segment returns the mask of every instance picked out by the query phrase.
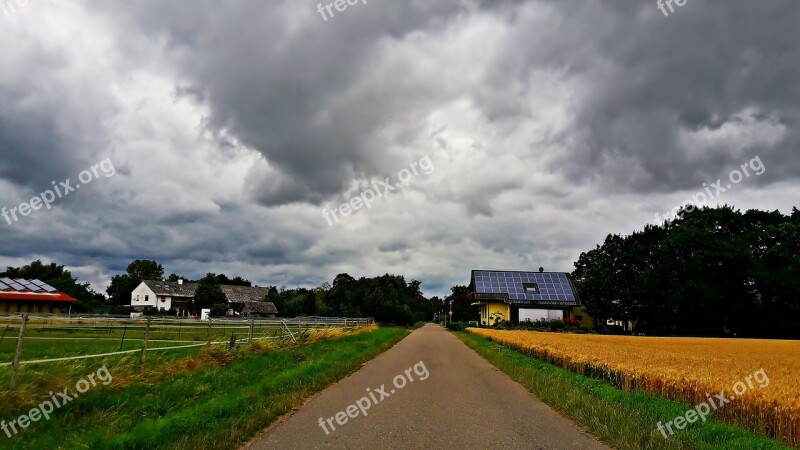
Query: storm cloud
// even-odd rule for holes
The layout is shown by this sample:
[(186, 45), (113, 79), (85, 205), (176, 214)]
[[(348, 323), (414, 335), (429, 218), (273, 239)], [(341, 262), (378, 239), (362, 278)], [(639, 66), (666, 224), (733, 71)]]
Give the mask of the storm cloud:
[[(613, 232), (630, 232), (758, 154), (767, 169), (716, 199), (736, 207), (791, 210), (798, 193), (800, 96), (800, 24), (797, 1), (691, 1), (665, 18), (654, 2), (532, 1), (370, 1), (323, 20), (311, 1), (64, 1), (28, 2), (0, 20), (0, 171), (1, 205), (10, 208), (107, 157), (113, 159), (118, 175), (80, 190), (48, 211), (38, 211), (11, 226), (0, 222), (1, 254), (7, 266), (41, 258), (66, 264), (100, 289), (133, 258), (155, 258), (170, 271), (195, 276), (211, 271), (245, 276), (262, 285), (319, 284), (344, 271), (356, 276), (398, 273), (421, 280), (427, 294), (444, 294), (453, 283), (466, 283), (470, 268), (571, 270), (574, 259)], [(346, 201), (374, 180), (384, 180), (427, 154), (436, 172), (415, 178), (400, 192), (329, 227), (321, 212)]]

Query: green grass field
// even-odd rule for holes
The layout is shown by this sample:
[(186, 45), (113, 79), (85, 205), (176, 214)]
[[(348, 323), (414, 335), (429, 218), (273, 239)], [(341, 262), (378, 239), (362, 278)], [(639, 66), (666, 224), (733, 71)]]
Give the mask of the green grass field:
[(241, 346), (232, 352), (223, 346), (205, 348), (196, 354), (154, 353), (145, 370), (138, 369), (137, 359), (125, 356), (77, 364), (59, 375), (45, 369), (33, 384), (14, 394), (0, 389), (0, 397), (12, 399), (8, 406), (4, 405), (1, 419), (11, 420), (46, 396), (51, 388), (67, 387), (105, 363), (115, 380), (107, 386), (99, 385), (57, 411), (50, 420), (37, 422), (12, 439), (0, 434), (0, 448), (28, 449), (59, 448), (125, 449), (169, 448), (188, 449), (230, 449), (237, 448), (280, 416), (300, 406), (305, 399), (356, 370), (365, 362), (394, 345), (408, 333), (403, 328), (381, 328), (373, 331), (278, 348), (263, 341)]

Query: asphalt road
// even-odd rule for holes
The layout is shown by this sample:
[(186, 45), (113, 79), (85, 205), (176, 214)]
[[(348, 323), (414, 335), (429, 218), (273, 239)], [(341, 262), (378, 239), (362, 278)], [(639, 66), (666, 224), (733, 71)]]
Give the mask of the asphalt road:
[(358, 372), (330, 387), (309, 401), (297, 412), (267, 429), (246, 446), (247, 450), (272, 449), (309, 449), (326, 448), (349, 449), (496, 449), (503, 448), (546, 449), (604, 449), (608, 448), (579, 429), (573, 422), (557, 413), (494, 367), (441, 327), (429, 324), (415, 331), (397, 345), (366, 364)]

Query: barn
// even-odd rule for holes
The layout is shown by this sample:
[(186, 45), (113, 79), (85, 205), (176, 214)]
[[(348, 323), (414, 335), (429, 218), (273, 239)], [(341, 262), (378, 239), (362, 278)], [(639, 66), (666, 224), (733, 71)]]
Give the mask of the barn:
[(39, 280), (0, 278), (0, 314), (7, 313), (63, 314), (69, 311), (71, 305), (75, 303), (76, 299)]
[(480, 309), (480, 323), (484, 326), (492, 326), (498, 321), (508, 321), (515, 323), (527, 320), (576, 318), (582, 325), (591, 326), (593, 321), (582, 308), (574, 285), (568, 273), (560, 272), (545, 272), (541, 268), (539, 272), (488, 270), (472, 270), (468, 295)]

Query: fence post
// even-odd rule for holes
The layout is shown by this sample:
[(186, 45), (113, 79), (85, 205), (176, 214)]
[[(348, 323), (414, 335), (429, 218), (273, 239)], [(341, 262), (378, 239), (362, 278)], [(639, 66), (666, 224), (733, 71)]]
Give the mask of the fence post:
[(2, 336), (0, 336), (0, 344), (2, 343), (7, 332), (10, 326), (10, 324), (9, 323), (6, 327)]
[(231, 350), (235, 347), (236, 341), (236, 335), (232, 333), (229, 345), (229, 349)]
[(250, 325), (248, 338), (248, 342), (249, 344), (252, 340), (254, 332), (254, 317), (251, 317), (250, 320)]
[(17, 383), (18, 371), (20, 363), (21, 352), (22, 352), (24, 336), (28, 319), (28, 314), (24, 314), (22, 317), (22, 320), (18, 337), (17, 345), (15, 355), (12, 366), (12, 371), (11, 388), (15, 390)]
[(144, 367), (146, 360), (146, 351), (147, 351), (149, 331), (152, 318), (148, 317), (144, 335), (142, 352), (141, 361), (141, 365)]
[(210, 345), (211, 343), (211, 339), (212, 321), (210, 316), (210, 314), (208, 318), (207, 337), (207, 345)]
[(121, 351), (123, 347), (124, 341), (126, 334), (127, 329), (127, 325), (125, 325), (123, 332), (123, 334), (121, 340), (119, 351)]

